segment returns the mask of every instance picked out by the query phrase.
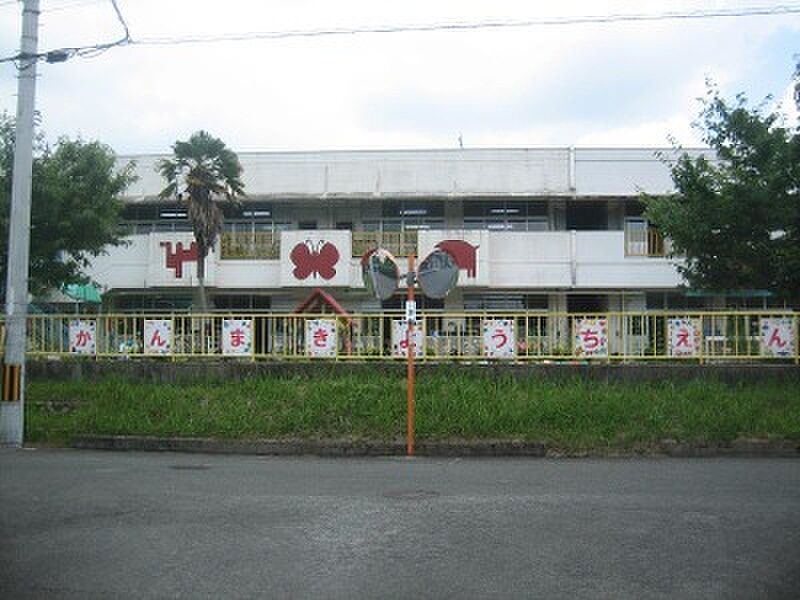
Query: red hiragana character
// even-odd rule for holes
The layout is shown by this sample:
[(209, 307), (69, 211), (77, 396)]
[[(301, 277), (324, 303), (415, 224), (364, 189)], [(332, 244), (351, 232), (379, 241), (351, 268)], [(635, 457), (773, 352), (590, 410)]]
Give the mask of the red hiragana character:
[(772, 347), (774, 343), (779, 348), (784, 348), (788, 344), (788, 340), (782, 340), (780, 336), (780, 331), (776, 327), (773, 332), (767, 344), (767, 347)]
[(580, 334), (582, 337), (584, 346), (586, 350), (593, 350), (597, 348), (600, 344), (600, 340), (597, 333), (591, 328), (587, 328), (580, 332)]
[[(501, 328), (497, 328), (495, 332), (492, 336), (492, 340), (495, 341), (495, 349), (501, 349), (506, 345), (508, 341), (508, 337), (505, 331)], [(496, 341), (499, 339), (501, 341)]]
[(327, 346), (328, 332), (323, 328), (317, 328), (313, 333), (313, 343), (315, 347), (323, 348)]
[(677, 331), (677, 340), (675, 346), (676, 347), (684, 346), (688, 348), (691, 347), (689, 342), (689, 338), (690, 332), (684, 328)]
[(155, 330), (150, 341), (150, 346), (153, 347), (157, 346), (159, 347), (163, 347), (167, 345), (167, 341), (161, 338), (159, 330)]
[(242, 329), (238, 328), (230, 332), (230, 341), (231, 347), (235, 348), (241, 346), (245, 343), (245, 333)]
[(91, 341), (92, 337), (90, 332), (85, 330), (81, 330), (77, 333), (75, 347), (86, 347), (89, 342)]

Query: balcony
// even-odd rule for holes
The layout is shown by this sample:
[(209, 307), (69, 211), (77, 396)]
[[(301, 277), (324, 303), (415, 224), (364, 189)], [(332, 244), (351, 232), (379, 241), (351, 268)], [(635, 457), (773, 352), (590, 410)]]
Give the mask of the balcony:
[[(412, 251), (422, 258), (444, 242), (456, 242), (464, 249), (458, 287), (508, 290), (578, 289), (602, 290), (675, 288), (683, 281), (676, 267), (680, 261), (656, 257), (668, 254), (669, 246), (653, 231), (557, 231), (525, 232), (452, 229), (395, 232), (320, 230), (314, 232), (316, 237), (335, 244), (343, 263), (336, 268), (336, 280), (324, 280), (325, 285), (340, 288), (361, 288), (363, 284), (358, 259), (371, 248), (381, 246), (401, 258)], [(223, 289), (269, 289), (292, 288), (323, 283), (317, 275), (299, 281), (293, 279), (290, 256), (281, 257), (281, 247), (290, 249), (312, 231), (243, 231), (222, 233), (217, 251), (206, 262), (206, 285)], [(88, 275), (108, 289), (164, 288), (191, 287), (196, 285), (195, 259), (184, 257), (180, 276), (174, 267), (167, 264), (168, 254), (165, 244), (172, 244), (172, 253), (179, 242), (188, 250), (192, 237), (190, 232), (153, 232), (131, 236), (129, 245), (112, 249), (93, 260)]]
[(353, 258), (359, 258), (365, 254), (369, 250), (380, 247), (386, 249), (395, 256), (402, 257), (417, 252), (418, 231), (407, 230), (405, 231), (388, 232), (374, 231), (352, 231), (352, 252)]
[(672, 250), (670, 241), (666, 239), (656, 230), (645, 225), (643, 226), (638, 223), (626, 223), (625, 230), (625, 255), (628, 257), (666, 257)]
[(241, 260), (278, 259), (280, 255), (280, 232), (264, 231), (230, 231), (221, 233), (220, 240), (220, 258), (224, 260)]

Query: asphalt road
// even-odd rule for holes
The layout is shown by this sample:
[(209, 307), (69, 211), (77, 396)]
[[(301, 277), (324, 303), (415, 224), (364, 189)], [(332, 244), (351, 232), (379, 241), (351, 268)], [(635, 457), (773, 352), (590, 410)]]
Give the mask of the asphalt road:
[(800, 598), (800, 461), (789, 459), (630, 459), (596, 460), (495, 459), (332, 459), (127, 453), (56, 450), (1, 450), (0, 455), (0, 598), (9, 598), (561, 598)]

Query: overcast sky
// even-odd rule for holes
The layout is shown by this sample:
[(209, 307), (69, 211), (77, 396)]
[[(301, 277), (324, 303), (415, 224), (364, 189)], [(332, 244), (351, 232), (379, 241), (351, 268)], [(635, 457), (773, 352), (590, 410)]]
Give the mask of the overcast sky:
[[(465, 147), (590, 146), (665, 146), (672, 135), (686, 146), (700, 142), (690, 123), (695, 119), (707, 77), (713, 79), (728, 98), (742, 91), (755, 103), (770, 94), (787, 107), (795, 57), (800, 51), (800, 14), (772, 16), (556, 25), (497, 29), (356, 35), (180, 45), (136, 45), (114, 48), (92, 59), (76, 58), (62, 64), (40, 64), (37, 97), (43, 129), (51, 141), (61, 135), (101, 140), (121, 154), (169, 151), (171, 143), (206, 128), (236, 150), (296, 150), (356, 148), (456, 148), (461, 135)], [(730, 1), (621, 1), (561, 2), (405, 0), (401, 2), (331, 0), (117, 0), (134, 40), (257, 32), (525, 19), (612, 14), (657, 14), (672, 11), (782, 5), (800, 7), (800, 2)], [(109, 0), (41, 0), (39, 51), (100, 43), (121, 38), (122, 30)], [(21, 2), (0, 0), (0, 57), (14, 55), (19, 47)], [(0, 64), (0, 111), (16, 112), (16, 68), (9, 62)]]

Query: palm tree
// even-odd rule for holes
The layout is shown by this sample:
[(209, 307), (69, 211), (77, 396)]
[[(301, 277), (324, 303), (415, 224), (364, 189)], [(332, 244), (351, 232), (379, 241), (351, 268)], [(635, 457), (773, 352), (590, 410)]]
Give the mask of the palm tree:
[(244, 196), (244, 185), (241, 180), (242, 168), (236, 154), (220, 140), (201, 130), (191, 135), (188, 141), (177, 141), (173, 146), (173, 158), (160, 160), (156, 168), (169, 184), (159, 194), (160, 199), (177, 198), (179, 203), (186, 206), (188, 219), (192, 227), (197, 247), (197, 263), (198, 287), (196, 300), (199, 310), (206, 312), (208, 305), (205, 287), (205, 260), (209, 251), (213, 249), (222, 228), (223, 215), (220, 206), (222, 200), (238, 204), (239, 199)]

